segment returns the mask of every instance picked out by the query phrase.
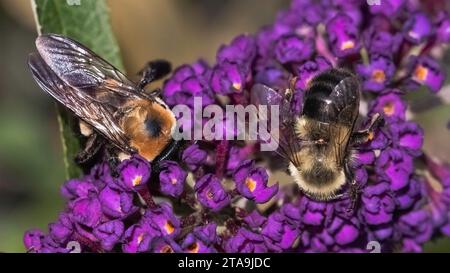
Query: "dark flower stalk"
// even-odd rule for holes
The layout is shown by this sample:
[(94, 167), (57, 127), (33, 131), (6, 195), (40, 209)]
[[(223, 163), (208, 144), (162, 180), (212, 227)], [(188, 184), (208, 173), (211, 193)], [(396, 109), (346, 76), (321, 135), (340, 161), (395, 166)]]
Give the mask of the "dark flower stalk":
[[(360, 197), (349, 212), (352, 201), (349, 195), (327, 202), (316, 201), (298, 192), (289, 193), (282, 184), (294, 185), (289, 176), (283, 176), (287, 181), (272, 182), (273, 172), (287, 171), (276, 164), (279, 159), (276, 154), (257, 152), (258, 144), (242, 141), (202, 141), (191, 143), (180, 153), (181, 161), (162, 161), (153, 172), (150, 164), (137, 155), (125, 160), (113, 171), (107, 163), (100, 162), (84, 177), (67, 181), (60, 190), (67, 201), (66, 207), (55, 222), (50, 224), (48, 235), (34, 228), (24, 234), (24, 245), (29, 252), (68, 252), (67, 243), (77, 240), (83, 252), (294, 252), (366, 252), (368, 243), (376, 240), (384, 253), (393, 251), (420, 252), (424, 243), (438, 236), (450, 236), (450, 167), (433, 159), (422, 150), (424, 132), (418, 124), (408, 119), (408, 102), (404, 95), (423, 87), (437, 94), (441, 89), (446, 78), (435, 50), (447, 47), (450, 40), (450, 18), (445, 1), (437, 12), (425, 8), (424, 1), (402, 0), (381, 1), (380, 5), (367, 6), (364, 0), (293, 0), (289, 8), (280, 12), (273, 24), (264, 27), (254, 35), (240, 35), (218, 50), (215, 64), (210, 66), (202, 60), (178, 67), (164, 85), (162, 95), (170, 107), (181, 103), (193, 109), (193, 97), (202, 97), (203, 106), (214, 104), (223, 106), (223, 99), (235, 104), (248, 105), (252, 85), (262, 83), (282, 92), (293, 84), (295, 90), (290, 106), (293, 116), (300, 113), (304, 94), (309, 82), (317, 74), (332, 67), (344, 67), (360, 77), (364, 99), (361, 110), (361, 125), (366, 125), (376, 113), (383, 113), (386, 124), (371, 135), (368, 142), (357, 147), (354, 169)], [(184, 130), (193, 130), (193, 124), (182, 124)], [(223, 128), (228, 128), (224, 119)]]

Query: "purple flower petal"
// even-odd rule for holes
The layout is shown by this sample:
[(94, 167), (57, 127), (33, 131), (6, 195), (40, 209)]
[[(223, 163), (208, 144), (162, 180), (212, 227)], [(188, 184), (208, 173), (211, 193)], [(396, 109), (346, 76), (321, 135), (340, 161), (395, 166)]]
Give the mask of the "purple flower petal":
[(204, 164), (207, 158), (207, 152), (204, 150), (200, 149), (200, 148), (197, 144), (193, 144), (184, 150), (182, 156), (182, 161), (187, 164), (190, 170), (194, 171), (203, 164)]
[(372, 101), (370, 108), (370, 112), (372, 115), (376, 113), (382, 113), (385, 118), (389, 120), (394, 120), (398, 119), (403, 120), (405, 119), (406, 107), (406, 102), (402, 100), (397, 90), (391, 90), (393, 91), (384, 94), (377, 97), (376, 100)]
[(174, 161), (170, 161), (166, 160), (159, 163), (162, 170), (159, 175), (160, 181), (161, 192), (173, 197), (179, 197), (182, 193), (184, 189), (185, 179), (186, 181), (187, 173)]
[(103, 212), (102, 214), (101, 204), (99, 200), (96, 196), (91, 196), (93, 197), (80, 198), (71, 203), (72, 215), (74, 221), (81, 224), (85, 225), (89, 227), (93, 227), (97, 226), (100, 222)]
[(150, 209), (145, 212), (143, 220), (151, 225), (153, 229), (158, 230), (160, 234), (167, 237), (174, 238), (181, 232), (180, 226), (180, 222), (173, 212), (171, 205), (168, 203), (161, 203), (158, 208)]
[(445, 75), (443, 71), (437, 61), (432, 58), (427, 56), (421, 57), (411, 57), (408, 67), (409, 67), (409, 73), (410, 77), (408, 82), (409, 88), (417, 89), (420, 85), (424, 85), (428, 87), (432, 92), (437, 93), (441, 88), (445, 80)]
[(128, 192), (121, 192), (113, 189), (109, 187), (105, 187), (99, 194), (99, 200), (100, 200), (103, 212), (109, 216), (116, 218), (123, 218), (133, 213), (138, 209), (133, 204), (133, 194)]
[(133, 156), (132, 158), (122, 161), (118, 168), (120, 175), (120, 180), (123, 186), (128, 189), (135, 190), (141, 189), (147, 182), (150, 176), (151, 170), (150, 165), (147, 160), (139, 156)]
[(353, 19), (347, 15), (342, 13), (337, 15), (328, 22), (326, 26), (328, 37), (329, 44), (334, 54), (339, 58), (344, 57), (358, 53), (360, 49), (361, 45), (358, 38), (358, 30), (354, 24)]
[(278, 191), (278, 183), (267, 188), (268, 176), (266, 170), (262, 168), (255, 168), (250, 170), (248, 174), (244, 180), (236, 180), (236, 187), (239, 192), (245, 197), (258, 203), (264, 203), (270, 200)]
[(356, 70), (362, 77), (364, 81), (363, 84), (363, 89), (369, 91), (381, 92), (390, 82), (394, 74), (396, 69), (394, 64), (390, 58), (384, 55), (380, 54), (372, 54), (370, 62), (368, 65), (358, 65)]
[(124, 233), (124, 225), (122, 221), (118, 220), (114, 220), (102, 224), (98, 226), (94, 229), (93, 233), (101, 242), (102, 247), (106, 250), (109, 251), (114, 247), (114, 245), (118, 243), (121, 238), (123, 233)]
[(230, 196), (223, 188), (218, 178), (211, 174), (206, 174), (196, 182), (194, 190), (196, 191), (198, 200), (202, 205), (210, 209), (215, 212), (220, 210), (229, 204), (230, 200)]
[(72, 234), (73, 230), (73, 224), (70, 218), (70, 215), (65, 213), (61, 213), (59, 216), (58, 221), (54, 223), (49, 224), (49, 236), (55, 241), (63, 244), (67, 242)]
[(300, 37), (293, 35), (288, 35), (290, 36), (285, 36), (278, 40), (275, 45), (274, 51), (276, 59), (281, 63), (301, 62), (307, 60), (311, 57), (314, 52), (314, 45), (312, 40), (308, 39), (303, 39)]
[(309, 60), (301, 64), (297, 64), (293, 65), (294, 74), (297, 76), (296, 87), (305, 91), (309, 83), (316, 75), (332, 67), (332, 66), (329, 60), (322, 56), (318, 56), (313, 60)]
[(414, 44), (418, 44), (424, 42), (428, 37), (432, 35), (434, 30), (431, 22), (426, 14), (421, 12), (417, 12), (417, 13), (410, 17), (408, 21), (404, 25), (403, 31), (405, 39)]
[(180, 246), (171, 238), (165, 237), (155, 237), (152, 241), (150, 245), (150, 248), (153, 253), (178, 253), (182, 252), (182, 250)]

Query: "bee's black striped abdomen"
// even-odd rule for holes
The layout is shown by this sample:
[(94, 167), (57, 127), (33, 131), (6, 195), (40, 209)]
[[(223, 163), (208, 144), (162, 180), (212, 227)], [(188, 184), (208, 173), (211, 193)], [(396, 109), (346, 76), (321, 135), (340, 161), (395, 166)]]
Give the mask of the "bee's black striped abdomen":
[[(330, 69), (313, 78), (308, 89), (305, 93), (302, 115), (315, 120), (326, 123), (339, 122), (339, 117), (344, 108), (351, 105), (352, 109), (359, 109), (359, 83), (357, 78), (350, 72), (340, 69)], [(352, 121), (354, 115), (358, 115), (356, 112), (347, 117), (348, 120), (342, 121), (344, 123), (348, 123)]]

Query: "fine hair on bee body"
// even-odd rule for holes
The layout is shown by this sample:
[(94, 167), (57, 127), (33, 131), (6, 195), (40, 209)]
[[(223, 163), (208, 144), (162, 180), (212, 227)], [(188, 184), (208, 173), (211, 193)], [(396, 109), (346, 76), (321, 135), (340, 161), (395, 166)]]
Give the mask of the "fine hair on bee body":
[(360, 92), (360, 84), (358, 78), (349, 71), (342, 69), (333, 68), (320, 73), (310, 81), (304, 93), (302, 112), (298, 115), (293, 115), (290, 99), (295, 91), (295, 77), (291, 80), (290, 85), (284, 93), (258, 83), (253, 86), (251, 92), (251, 103), (256, 104), (276, 104), (280, 106), (281, 127), (280, 128), (281, 136), (277, 153), (288, 162), (288, 170), (301, 191), (313, 199), (320, 201), (328, 201), (341, 196), (345, 185), (350, 181), (348, 194), (354, 200), (359, 189), (355, 182), (353, 172), (354, 146), (368, 141), (374, 128), (380, 126), (383, 120), (379, 114), (375, 114), (368, 128), (360, 131), (355, 131), (355, 124), (359, 114)]
[(137, 153), (149, 161), (159, 158), (164, 158), (175, 149), (177, 143), (172, 138), (176, 123), (175, 116), (165, 103), (158, 97), (159, 91), (148, 92), (143, 88), (148, 84), (167, 75), (171, 70), (171, 65), (167, 61), (157, 60), (149, 62), (144, 69), (140, 72), (141, 78), (138, 83), (133, 82), (112, 65), (83, 45), (67, 37), (55, 34), (45, 34), (39, 36), (36, 40), (37, 53), (30, 54), (28, 64), (34, 78), (40, 87), (80, 119), (80, 132), (87, 137), (85, 148), (78, 155), (76, 159), (80, 164), (89, 160), (99, 151), (102, 146), (109, 146), (105, 151), (115, 150), (116, 155), (129, 155)]
[[(321, 73), (312, 79), (305, 92), (303, 108), (300, 116), (294, 119), (293, 128), (294, 141), (302, 143), (298, 149), (293, 149), (289, 156), (289, 170), (295, 181), (304, 193), (316, 200), (325, 201), (337, 198), (344, 186), (349, 181), (351, 187), (357, 187), (354, 178), (353, 168), (354, 154), (353, 146), (367, 141), (375, 125), (379, 125), (381, 118), (376, 114), (369, 128), (361, 131), (355, 131), (355, 124), (359, 114), (360, 92), (360, 84), (357, 77), (344, 69), (331, 69)], [(354, 188), (349, 191), (354, 193)]]

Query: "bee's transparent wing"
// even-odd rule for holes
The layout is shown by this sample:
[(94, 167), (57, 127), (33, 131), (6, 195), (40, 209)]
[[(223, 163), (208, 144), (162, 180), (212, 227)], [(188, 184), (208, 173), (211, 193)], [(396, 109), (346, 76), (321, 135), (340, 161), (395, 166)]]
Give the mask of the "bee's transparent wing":
[(330, 126), (330, 134), (335, 155), (338, 166), (343, 166), (350, 138), (354, 128), (355, 122), (358, 116), (359, 111), (360, 91), (360, 87), (359, 82), (356, 77), (347, 77), (336, 86), (330, 96), (338, 110), (339, 114), (337, 117), (336, 122)]
[(39, 36), (36, 40), (36, 46), (39, 53), (44, 61), (59, 78), (67, 84), (81, 91), (85, 92), (97, 100), (113, 104), (115, 103), (114, 99), (124, 99), (133, 96), (139, 96), (136, 85), (117, 69), (115, 67), (81, 44), (69, 38), (60, 35), (52, 34), (45, 34)]
[[(353, 132), (354, 124), (342, 123), (331, 123), (329, 129), (330, 127), (330, 138), (331, 144), (333, 148), (335, 157), (335, 161), (338, 166), (344, 166), (344, 160), (346, 156), (347, 151), (352, 132)], [(349, 105), (342, 109), (338, 116), (338, 120), (347, 120), (348, 115), (352, 115), (355, 106)]]
[[(257, 83), (252, 87), (250, 96), (252, 104), (256, 106), (263, 105), (271, 106), (272, 105), (279, 105), (280, 121), (280, 135), (275, 135), (270, 131), (273, 140), (278, 140), (278, 145), (279, 149), (275, 152), (298, 167), (299, 164), (298, 152), (303, 144), (302, 140), (298, 139), (294, 133), (294, 126), (295, 120), (290, 107), (290, 102), (287, 100), (279, 93), (275, 90), (263, 84)], [(267, 117), (258, 117), (261, 118), (266, 118), (270, 120), (270, 115)]]
[(128, 139), (114, 117), (111, 108), (104, 104), (95, 100), (90, 96), (69, 85), (60, 79), (38, 54), (30, 54), (28, 64), (31, 70), (33, 77), (41, 88), (74, 113), (78, 117), (91, 125), (100, 133), (118, 147), (125, 151), (133, 151), (133, 148), (128, 145)]
[(338, 85), (336, 85), (330, 95), (330, 99), (333, 103), (337, 109), (340, 114), (338, 117), (338, 121), (345, 121), (354, 120), (358, 117), (360, 97), (360, 85), (358, 79), (355, 77), (347, 77), (341, 81)]
[[(251, 95), (251, 103), (256, 106), (261, 105), (265, 105), (269, 106), (274, 105), (278, 105), (279, 107), (280, 118), (282, 122), (282, 125), (289, 122), (292, 118), (290, 104), (280, 93), (273, 89), (263, 84), (257, 83), (252, 86), (250, 97)], [(270, 116), (267, 117), (270, 118)], [(270, 115), (270, 110), (269, 113)]]

